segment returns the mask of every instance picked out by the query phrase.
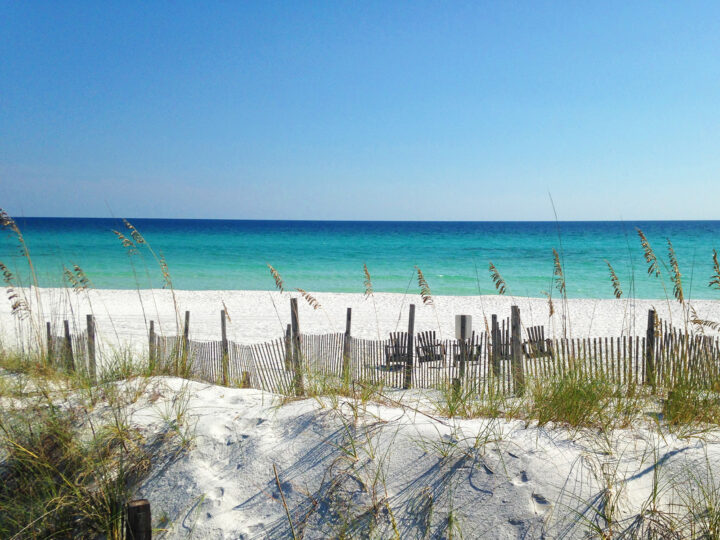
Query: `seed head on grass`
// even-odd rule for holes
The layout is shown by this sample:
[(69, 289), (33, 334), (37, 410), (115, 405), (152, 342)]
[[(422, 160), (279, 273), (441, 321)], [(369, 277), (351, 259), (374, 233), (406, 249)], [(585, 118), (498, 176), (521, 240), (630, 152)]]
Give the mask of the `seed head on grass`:
[(278, 271), (274, 267), (267, 263), (267, 265), (274, 280), (276, 288), (282, 293), (284, 292), (284, 283)]
[(424, 305), (433, 305), (434, 303), (430, 288), (428, 283), (419, 267), (415, 266), (416, 271), (417, 273), (418, 285), (420, 289), (420, 294)]
[(91, 288), (91, 282), (85, 273), (79, 265), (75, 264), (72, 270), (63, 265), (63, 278), (71, 287), (75, 293), (79, 293), (88, 289)]
[(8, 299), (11, 305), (11, 314), (18, 317), (20, 319), (24, 319), (30, 316), (31, 312), (30, 308), (25, 298), (16, 291), (17, 286), (14, 275), (7, 267), (4, 263), (0, 262), (0, 273), (2, 273), (2, 278), (5, 284)]
[(118, 231), (113, 229), (112, 231), (120, 241), (123, 247), (127, 250), (128, 254), (132, 256), (138, 253), (137, 247), (133, 241), (122, 233)]
[(610, 277), (613, 289), (614, 295), (616, 299), (620, 299), (623, 293), (618, 276), (617, 275), (609, 261), (605, 260), (608, 267), (610, 273)]
[(163, 288), (168, 288), (173, 289), (173, 285), (168, 265), (164, 255), (160, 254), (158, 261), (159, 263), (164, 282)]
[(668, 252), (671, 269), (671, 280), (673, 283), (673, 293), (676, 300), (681, 303), (684, 303), (684, 296), (681, 278), (681, 273), (679, 269), (679, 266), (675, 252), (671, 241), (667, 238), (668, 248)]
[(564, 296), (566, 292), (566, 284), (561, 262), (559, 254), (557, 250), (553, 247), (554, 267), (554, 271), (553, 273), (555, 281), (555, 286), (560, 293)]
[(644, 257), (648, 265), (648, 275), (655, 275), (655, 277), (660, 277), (660, 270), (656, 255), (643, 231), (638, 228), (636, 228), (644, 253)]
[(124, 224), (129, 231), (134, 241), (139, 245), (145, 244), (146, 243), (144, 238), (141, 234), (127, 219), (123, 219)]
[(374, 290), (372, 282), (370, 273), (366, 263), (363, 263), (364, 277), (364, 284), (365, 290), (364, 297), (365, 299), (372, 298), (374, 312), (375, 312), (377, 335), (379, 341), (380, 339), (380, 334), (379, 321), (376, 303), (375, 304)]
[(304, 290), (300, 288), (296, 288), (296, 289), (311, 307), (316, 310), (322, 307), (318, 300), (309, 293)]
[(0, 209), (0, 229), (9, 230), (17, 239), (20, 249), (21, 254), (25, 257), (30, 257), (21, 231), (14, 219), (3, 209)]
[(504, 295), (506, 291), (506, 283), (495, 266), (491, 261), (489, 264), (489, 269), (493, 283), (499, 295)]
[(546, 291), (543, 291), (543, 293), (546, 297), (548, 301), (549, 318), (553, 316), (555, 312), (554, 304), (552, 300), (552, 297), (550, 293)]
[(714, 272), (709, 283), (709, 286), (718, 290), (720, 290), (720, 263), (718, 260), (718, 255), (717, 251), (713, 248), (713, 268)]
[(374, 292), (370, 274), (366, 263), (363, 263), (364, 277), (364, 283), (365, 291), (364, 295), (366, 299), (371, 296), (372, 296)]

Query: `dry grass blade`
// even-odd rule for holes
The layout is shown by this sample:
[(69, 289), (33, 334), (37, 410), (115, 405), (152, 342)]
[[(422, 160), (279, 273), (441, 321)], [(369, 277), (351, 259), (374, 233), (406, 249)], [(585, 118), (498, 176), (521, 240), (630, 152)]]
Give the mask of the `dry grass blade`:
[(676, 300), (682, 304), (684, 301), (684, 296), (681, 277), (681, 273), (679, 269), (679, 266), (675, 252), (671, 241), (667, 238), (668, 248), (668, 252), (671, 269), (671, 280), (673, 283), (673, 293)]
[(282, 293), (285, 289), (284, 288), (284, 283), (278, 271), (274, 267), (267, 263), (267, 265), (274, 280), (276, 288)]
[(433, 305), (434, 301), (433, 300), (432, 294), (428, 283), (419, 267), (415, 266), (416, 271), (417, 273), (418, 285), (420, 289), (420, 294), (424, 305)]
[(296, 533), (294, 528), (292, 519), (291, 514), (289, 509), (283, 492), (282, 487), (277, 470), (276, 466), (273, 462), (273, 468), (276, 484), (281, 497), (282, 503), (285, 510), (291, 531), (292, 536), (293, 540), (297, 539)]
[(711, 278), (709, 285), (711, 287), (720, 290), (720, 264), (718, 260), (718, 255), (717, 251), (713, 248), (713, 267), (714, 273)]
[(321, 308), (321, 304), (317, 300), (316, 298), (311, 295), (311, 294), (300, 288), (296, 288), (296, 289), (311, 307), (315, 310)]
[(564, 296), (566, 291), (566, 286), (565, 279), (559, 254), (557, 250), (553, 247), (554, 267), (555, 286), (560, 293)]
[(718, 322), (697, 318), (693, 318), (692, 322), (696, 327), (703, 328), (708, 328), (711, 330), (720, 332), (720, 322)]
[(502, 277), (497, 269), (491, 261), (489, 264), (489, 269), (493, 283), (496, 289), (500, 295), (504, 295), (506, 291), (506, 283)]
[(609, 261), (605, 260), (609, 270), (610, 274), (611, 281), (613, 288), (614, 295), (616, 299), (620, 299), (623, 293), (618, 276), (617, 275)]
[(554, 304), (552, 300), (552, 297), (550, 293), (546, 291), (543, 291), (543, 293), (546, 297), (548, 301), (549, 317), (553, 316), (555, 312)]
[(366, 263), (363, 264), (364, 276), (365, 276), (364, 283), (365, 291), (364, 295), (366, 299), (371, 296), (372, 296), (374, 292), (370, 274)]
[(636, 228), (639, 237), (643, 248), (644, 253), (644, 257), (648, 265), (648, 275), (655, 275), (656, 277), (660, 277), (660, 270), (657, 259), (653, 250), (647, 238), (640, 228)]

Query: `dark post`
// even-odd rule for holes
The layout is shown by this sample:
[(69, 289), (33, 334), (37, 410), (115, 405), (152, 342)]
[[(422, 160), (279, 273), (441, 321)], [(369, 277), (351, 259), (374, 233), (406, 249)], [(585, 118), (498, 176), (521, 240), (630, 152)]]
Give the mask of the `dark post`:
[(155, 346), (156, 338), (154, 325), (154, 321), (151, 319), (149, 329), (149, 367), (151, 372), (153, 372), (155, 368), (156, 356)]
[(64, 320), (64, 337), (65, 359), (67, 369), (74, 371), (75, 369), (73, 353), (72, 348), (72, 343), (69, 325), (69, 320)]
[(292, 352), (294, 375), (294, 383), (296, 396), (300, 396), (304, 395), (304, 383), (303, 379), (301, 358), (300, 337), (299, 322), (298, 303), (297, 298), (291, 298), (290, 302), (291, 306), (291, 319), (292, 341)]
[(293, 368), (292, 357), (291, 324), (287, 324), (286, 329), (284, 341), (285, 347), (285, 369), (290, 372)]
[(152, 532), (150, 502), (146, 499), (133, 500), (127, 504), (126, 538), (129, 540), (151, 540)]
[(228, 385), (229, 359), (229, 346), (227, 337), (226, 322), (226, 314), (225, 310), (221, 310), (221, 332), (222, 364), (222, 384), (226, 386)]
[(520, 312), (518, 306), (511, 306), (511, 358), (513, 375), (513, 379), (515, 390), (517, 395), (522, 395), (524, 392), (525, 379), (523, 365), (523, 356), (521, 338), (521, 329)]
[(468, 344), (469, 335), (470, 317), (467, 315), (460, 315), (459, 327), (461, 360), (460, 367), (460, 379), (464, 378), (466, 369), (465, 364), (469, 357), (469, 342)]
[(47, 345), (46, 343), (47, 351), (47, 355), (46, 360), (48, 365), (52, 365), (53, 361), (53, 340), (51, 327), (51, 323), (48, 321), (46, 324), (46, 335)]
[(501, 342), (500, 333), (497, 315), (494, 313), (491, 317), (491, 331), (492, 347), (491, 351), (492, 355), (492, 369), (494, 377), (499, 377), (500, 373), (501, 347)]
[(342, 378), (345, 383), (347, 383), (349, 378), (349, 374), (351, 350), (351, 323), (352, 309), (348, 306), (346, 314), (346, 326), (343, 344), (342, 373)]
[(409, 311), (406, 358), (405, 364), (403, 388), (406, 389), (410, 389), (412, 385), (413, 354), (414, 352), (414, 330), (415, 308), (415, 304), (409, 304)]
[(460, 366), (458, 378), (453, 379), (453, 391), (459, 396), (462, 381), (465, 377), (466, 363), (469, 357), (468, 342), (469, 335), (470, 317), (467, 315), (461, 315), (456, 318), (456, 336), (459, 342), (458, 350), (460, 354), (459, 365)]
[(95, 323), (94, 315), (89, 314), (86, 316), (87, 324), (88, 356), (88, 370), (90, 378), (94, 381), (96, 380), (96, 346)]
[(645, 360), (646, 364), (645, 368), (646, 372), (645, 384), (650, 384), (655, 390), (656, 382), (655, 359), (655, 328), (656, 314), (655, 310), (650, 309), (648, 313), (648, 317), (646, 337), (646, 351)]
[(182, 351), (182, 376), (187, 376), (187, 365), (189, 350), (189, 331), (190, 315), (190, 311), (185, 311), (185, 322), (183, 330)]

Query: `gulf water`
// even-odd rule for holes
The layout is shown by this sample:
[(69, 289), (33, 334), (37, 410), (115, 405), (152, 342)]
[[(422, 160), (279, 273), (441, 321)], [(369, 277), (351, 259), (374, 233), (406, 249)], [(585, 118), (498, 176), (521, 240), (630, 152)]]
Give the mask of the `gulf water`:
[[(364, 292), (363, 262), (369, 267), (375, 292), (417, 292), (415, 266), (421, 268), (434, 294), (472, 295), (496, 293), (487, 267), (491, 260), (507, 283), (507, 293), (520, 296), (541, 296), (553, 287), (553, 247), (562, 254), (568, 297), (609, 298), (613, 295), (606, 259), (616, 269), (624, 294), (642, 298), (665, 298), (662, 280), (647, 275), (647, 267), (635, 227), (644, 230), (660, 260), (666, 290), (671, 294), (667, 240), (671, 239), (679, 260), (685, 294), (692, 298), (720, 298), (720, 292), (707, 287), (713, 272), (712, 249), (720, 247), (720, 221), (576, 222), (363, 222), (131, 219), (156, 253), (165, 256), (175, 289), (237, 289), (270, 290), (275, 286), (267, 266), (268, 262), (280, 272), (287, 287), (326, 292)], [(35, 265), (41, 286), (63, 286), (63, 266), (80, 265), (96, 288), (139, 288), (162, 287), (163, 280), (158, 264), (145, 247), (130, 256), (112, 230), (129, 235), (120, 219), (36, 218), (17, 218)], [(0, 238), (0, 260), (27, 282), (27, 269), (13, 236), (6, 231)]]

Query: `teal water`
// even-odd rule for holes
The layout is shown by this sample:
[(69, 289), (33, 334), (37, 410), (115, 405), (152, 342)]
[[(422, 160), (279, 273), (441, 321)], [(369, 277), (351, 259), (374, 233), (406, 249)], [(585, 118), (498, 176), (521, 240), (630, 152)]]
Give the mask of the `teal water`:
[[(608, 298), (613, 296), (605, 259), (614, 266), (626, 295), (632, 292), (637, 298), (665, 298), (660, 280), (648, 277), (635, 226), (643, 229), (661, 260), (668, 264), (666, 239), (671, 238), (678, 256), (686, 295), (695, 298), (720, 298), (720, 292), (707, 287), (712, 271), (712, 249), (720, 246), (720, 221), (584, 222), (340, 222), (293, 221), (167, 220), (137, 219), (133, 222), (157, 253), (165, 255), (176, 289), (240, 289), (269, 290), (275, 286), (266, 264), (276, 267), (289, 288), (334, 292), (364, 292), (363, 262), (367, 263), (377, 292), (401, 292), (418, 290), (413, 267), (420, 266), (434, 294), (495, 294), (487, 266), (491, 260), (507, 282), (509, 295), (540, 296), (552, 287), (553, 247), (562, 251), (569, 297)], [(21, 218), (16, 220), (25, 235), (42, 286), (62, 286), (62, 266), (76, 264), (83, 268), (96, 288), (162, 287), (163, 281), (157, 264), (145, 249), (131, 258), (111, 230), (127, 231), (119, 219)], [(25, 266), (13, 237), (7, 232), (0, 237), (0, 260), (26, 280)], [(667, 270), (663, 268), (667, 290), (672, 291)]]

